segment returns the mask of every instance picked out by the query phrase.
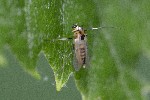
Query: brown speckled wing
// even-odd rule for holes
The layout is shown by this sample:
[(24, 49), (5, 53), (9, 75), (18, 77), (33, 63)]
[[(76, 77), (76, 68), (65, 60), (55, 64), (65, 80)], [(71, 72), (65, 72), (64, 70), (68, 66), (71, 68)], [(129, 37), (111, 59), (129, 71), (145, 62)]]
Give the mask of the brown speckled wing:
[(77, 72), (81, 67), (84, 67), (85, 68), (87, 61), (87, 57), (88, 59), (87, 54), (87, 45), (86, 40), (78, 40), (74, 42), (74, 67)]

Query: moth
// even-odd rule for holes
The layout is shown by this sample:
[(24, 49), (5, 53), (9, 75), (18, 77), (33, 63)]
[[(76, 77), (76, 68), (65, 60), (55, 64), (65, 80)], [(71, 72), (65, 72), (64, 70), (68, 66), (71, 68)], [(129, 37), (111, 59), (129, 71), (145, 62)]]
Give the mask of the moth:
[(74, 67), (77, 72), (81, 67), (85, 68), (87, 65), (88, 57), (88, 53), (87, 49), (88, 51), (87, 44), (87, 34), (85, 32), (87, 31), (85, 30), (81, 27), (77, 25), (73, 25), (72, 28), (73, 29), (72, 32), (74, 33), (73, 36), (73, 44), (74, 48), (73, 46), (74, 50), (73, 49), (74, 53)]
[[(84, 27), (79, 26), (76, 24), (72, 26), (73, 38), (62, 38), (58, 40), (64, 40), (73, 39), (73, 47), (74, 59), (73, 64), (76, 71), (79, 71), (81, 67), (82, 68), (86, 68), (89, 63), (88, 64), (89, 60), (88, 62), (89, 59), (88, 54), (87, 39), (87, 35), (86, 33), (87, 29), (82, 28)], [(115, 28), (113, 27), (99, 27), (95, 28), (91, 28), (87, 30), (97, 30), (103, 28)]]

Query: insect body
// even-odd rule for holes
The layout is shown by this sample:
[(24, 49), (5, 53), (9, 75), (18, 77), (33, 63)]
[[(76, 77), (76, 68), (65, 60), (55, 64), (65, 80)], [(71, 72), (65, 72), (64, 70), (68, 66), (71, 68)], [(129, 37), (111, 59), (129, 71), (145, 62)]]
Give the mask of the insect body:
[[(74, 34), (74, 38), (62, 38), (57, 40), (63, 40), (74, 39), (74, 67), (77, 72), (82, 66), (83, 68), (87, 67), (88, 63), (88, 56), (87, 41), (87, 34), (85, 32), (86, 30), (81, 27), (77, 25), (73, 25), (72, 28), (73, 30), (72, 31)], [(87, 30), (96, 30), (104, 28), (115, 28), (113, 27), (106, 27), (102, 26), (104, 27), (91, 28)]]
[(74, 66), (76, 71), (78, 71), (81, 67), (85, 68), (87, 63), (87, 57), (88, 59), (87, 54), (87, 36), (85, 32), (86, 30), (83, 29), (83, 28), (76, 25), (74, 25), (72, 26), (73, 30), (72, 32), (74, 32)]

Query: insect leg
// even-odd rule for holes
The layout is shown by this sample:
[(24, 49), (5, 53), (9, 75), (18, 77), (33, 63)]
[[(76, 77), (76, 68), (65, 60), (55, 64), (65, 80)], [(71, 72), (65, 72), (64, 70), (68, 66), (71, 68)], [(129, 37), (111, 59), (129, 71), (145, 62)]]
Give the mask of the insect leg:
[(63, 41), (72, 39), (74, 38), (62, 38), (57, 40), (62, 40)]
[(74, 38), (69, 37), (71, 38), (66, 38), (54, 39), (50, 40), (48, 39), (44, 39), (44, 41), (55, 41), (59, 40), (64, 41), (69, 40)]

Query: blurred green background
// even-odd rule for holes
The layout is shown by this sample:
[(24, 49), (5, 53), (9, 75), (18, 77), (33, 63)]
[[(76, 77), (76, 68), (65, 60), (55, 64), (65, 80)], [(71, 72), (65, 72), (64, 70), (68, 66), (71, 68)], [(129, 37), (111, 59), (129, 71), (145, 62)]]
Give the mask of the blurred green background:
[(5, 50), (4, 55), (5, 55), (7, 62), (8, 60), (7, 66), (3, 67), (4, 66), (0, 66), (0, 100), (81, 100), (81, 96), (75, 85), (73, 76), (71, 76), (68, 82), (63, 88), (61, 92), (56, 91), (55, 82), (53, 72), (46, 60), (43, 54), (41, 53), (38, 60), (37, 67), (38, 68), (36, 68), (41, 76), (41, 78), (40, 80), (36, 79), (28, 73), (23, 70), (14, 56), (10, 50), (6, 49)]

